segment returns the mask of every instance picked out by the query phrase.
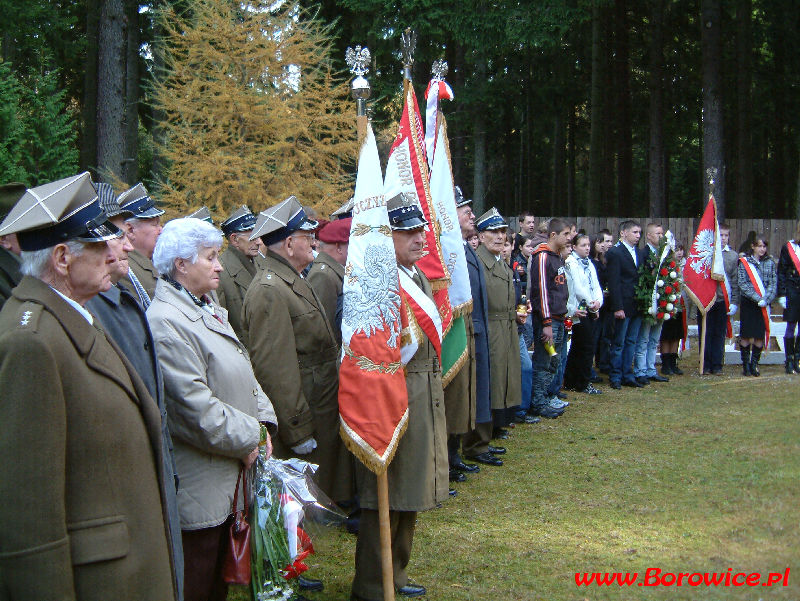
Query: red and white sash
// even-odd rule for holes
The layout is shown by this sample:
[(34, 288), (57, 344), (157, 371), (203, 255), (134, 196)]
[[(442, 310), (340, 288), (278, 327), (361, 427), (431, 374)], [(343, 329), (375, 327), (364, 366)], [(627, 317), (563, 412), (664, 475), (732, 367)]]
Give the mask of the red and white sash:
[(413, 280), (411, 276), (401, 267), (399, 271), (399, 280), (405, 315), (408, 319), (407, 324), (403, 323), (401, 354), (401, 360), (404, 366), (409, 362), (416, 352), (423, 340), (422, 333), (426, 335), (434, 347), (441, 362), (442, 321), (436, 305)]
[(800, 274), (800, 258), (796, 249), (796, 245), (792, 241), (788, 241), (786, 245), (789, 255), (791, 259), (798, 274)]
[[(755, 291), (763, 298), (765, 294), (765, 289), (759, 273), (746, 259), (745, 257), (741, 257), (740, 261), (744, 268)], [(770, 335), (770, 321), (769, 306), (761, 307), (762, 314), (765, 325), (765, 347), (768, 346)]]

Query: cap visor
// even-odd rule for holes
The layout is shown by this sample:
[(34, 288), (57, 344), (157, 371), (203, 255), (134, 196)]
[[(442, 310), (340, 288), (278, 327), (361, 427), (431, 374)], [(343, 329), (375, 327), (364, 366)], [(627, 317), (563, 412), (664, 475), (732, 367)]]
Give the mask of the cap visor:
[(84, 242), (98, 242), (110, 240), (122, 237), (123, 233), (117, 226), (107, 220), (106, 222), (98, 226), (88, 230), (86, 234), (74, 237), (75, 239)]
[(166, 212), (162, 210), (155, 207), (151, 207), (141, 212), (133, 214), (133, 217), (137, 219), (145, 219), (162, 216)]
[(425, 226), (429, 223), (422, 217), (418, 216), (414, 216), (401, 222), (398, 224), (392, 226), (392, 230), (411, 230), (420, 228)]

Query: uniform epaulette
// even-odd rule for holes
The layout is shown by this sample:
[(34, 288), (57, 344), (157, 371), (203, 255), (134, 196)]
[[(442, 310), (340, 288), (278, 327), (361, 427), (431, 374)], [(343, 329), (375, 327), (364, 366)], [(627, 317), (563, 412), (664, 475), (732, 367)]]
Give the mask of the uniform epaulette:
[(17, 329), (23, 329), (33, 331), (37, 331), (40, 317), (43, 311), (43, 305), (29, 301), (24, 303), (20, 306), (18, 315), (19, 319), (17, 323)]

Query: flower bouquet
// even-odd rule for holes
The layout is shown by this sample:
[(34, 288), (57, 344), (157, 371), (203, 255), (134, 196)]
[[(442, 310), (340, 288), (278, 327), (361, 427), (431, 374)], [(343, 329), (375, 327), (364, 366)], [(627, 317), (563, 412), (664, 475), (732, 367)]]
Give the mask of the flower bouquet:
[(675, 318), (681, 310), (680, 300), (681, 296), (681, 281), (678, 268), (673, 254), (675, 245), (674, 237), (668, 230), (660, 243), (656, 254), (651, 253), (647, 259), (639, 266), (639, 279), (636, 289), (636, 299), (645, 320), (650, 323), (657, 323)]
[(307, 523), (333, 525), (342, 523), (346, 517), (314, 483), (312, 477), (318, 466), (299, 459), (280, 460), (267, 457), (263, 446), (251, 472), (250, 498), (251, 546), (251, 583), (253, 598), (257, 601), (289, 600), (295, 595), (296, 578), (309, 567), (303, 562), (314, 550), (311, 540), (305, 529)]

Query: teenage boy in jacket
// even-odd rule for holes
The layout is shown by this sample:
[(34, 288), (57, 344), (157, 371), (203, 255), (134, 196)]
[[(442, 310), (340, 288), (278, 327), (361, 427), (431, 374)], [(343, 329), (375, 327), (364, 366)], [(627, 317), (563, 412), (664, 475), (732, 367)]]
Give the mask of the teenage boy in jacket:
[(564, 261), (561, 257), (561, 252), (568, 243), (571, 229), (568, 223), (555, 217), (549, 223), (546, 242), (540, 244), (533, 253), (529, 280), (531, 284), (531, 300), (533, 312), (534, 337), (533, 382), (533, 399), (530, 411), (547, 418), (558, 418), (565, 409), (556, 409), (550, 406), (547, 390), (559, 366), (561, 349), (566, 341), (564, 319), (567, 312), (568, 291)]

